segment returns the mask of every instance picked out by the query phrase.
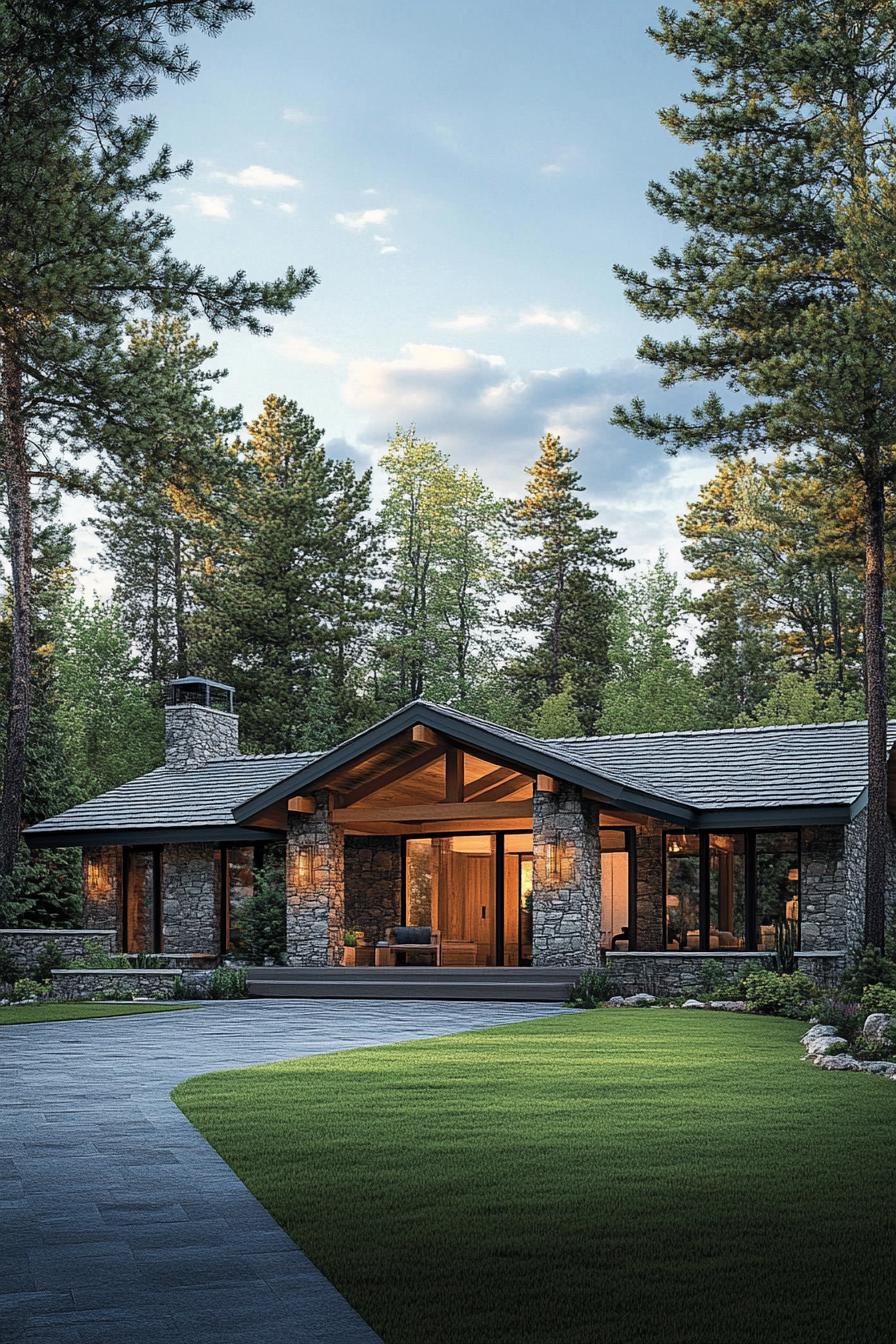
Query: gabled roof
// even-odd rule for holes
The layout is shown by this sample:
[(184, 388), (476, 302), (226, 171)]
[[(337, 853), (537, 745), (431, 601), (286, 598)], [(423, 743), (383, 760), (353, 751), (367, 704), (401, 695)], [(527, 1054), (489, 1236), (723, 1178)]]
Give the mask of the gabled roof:
[[(686, 827), (778, 825), (846, 822), (866, 805), (866, 722), (625, 735), (543, 741), (448, 707), (417, 700), (327, 752), (231, 757), (189, 770), (159, 769), (27, 829), (24, 836), (31, 845), (171, 842), (177, 840), (253, 841), (280, 834), (262, 814), (295, 793), (311, 791), (319, 782), (417, 724), (427, 725), (455, 743), (530, 772), (542, 772), (592, 791), (611, 809), (644, 812)], [(889, 747), (896, 741), (896, 724), (889, 725)]]

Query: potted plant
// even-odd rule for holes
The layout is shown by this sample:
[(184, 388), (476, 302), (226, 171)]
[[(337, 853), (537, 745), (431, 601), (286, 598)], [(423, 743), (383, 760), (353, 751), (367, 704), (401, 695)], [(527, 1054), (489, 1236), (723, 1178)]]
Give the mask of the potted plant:
[(358, 930), (351, 928), (346, 928), (344, 935), (344, 950), (343, 965), (352, 966), (356, 965), (356, 951), (359, 941), (364, 941)]

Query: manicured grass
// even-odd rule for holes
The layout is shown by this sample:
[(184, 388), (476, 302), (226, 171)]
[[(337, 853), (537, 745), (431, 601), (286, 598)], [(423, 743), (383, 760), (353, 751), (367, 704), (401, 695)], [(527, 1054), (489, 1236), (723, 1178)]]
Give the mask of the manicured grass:
[(41, 1022), (116, 1016), (174, 1011), (199, 1006), (194, 1004), (182, 1003), (134, 1004), (128, 1003), (71, 1002), (65, 1003), (36, 1004), (0, 1006), (0, 1026)]
[(886, 1079), (821, 1071), (800, 1062), (802, 1023), (744, 1016), (663, 1010), (602, 1010), (448, 1038), (337, 1054), (192, 1079), (175, 1089), (173, 1098), (297, 1242), (389, 1344), (769, 1344), (859, 1344), (891, 1338), (896, 1312), (894, 1237), (896, 1223), (896, 1084)]

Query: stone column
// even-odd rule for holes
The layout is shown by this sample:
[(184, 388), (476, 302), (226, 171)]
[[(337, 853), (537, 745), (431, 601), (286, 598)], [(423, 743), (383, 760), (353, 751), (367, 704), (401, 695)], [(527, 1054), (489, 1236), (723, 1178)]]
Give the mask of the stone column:
[(347, 926), (362, 929), (368, 947), (384, 938), (386, 928), (401, 922), (401, 839), (397, 836), (350, 836), (345, 838), (345, 918)]
[(656, 819), (645, 816), (636, 826), (635, 841), (635, 853), (630, 859), (636, 866), (636, 925), (634, 950), (645, 951), (663, 951), (665, 946), (665, 931), (663, 927), (663, 823)]
[(601, 901), (600, 846), (596, 806), (585, 802), (580, 788), (558, 783), (558, 793), (535, 792), (533, 803), (533, 964), (537, 966), (595, 966), (599, 960)]
[(120, 846), (103, 846), (83, 849), (83, 922), (85, 928), (112, 929), (116, 930), (116, 945), (119, 949), (123, 944), (123, 911), (122, 850)]
[(220, 948), (220, 936), (215, 847), (210, 844), (179, 844), (163, 846), (162, 854), (162, 950), (171, 953), (205, 953), (217, 955)]
[(344, 957), (345, 904), (344, 853), (344, 828), (331, 820), (328, 792), (314, 794), (315, 810), (312, 814), (289, 812), (286, 854), (286, 919), (288, 964), (310, 966), (341, 965)]

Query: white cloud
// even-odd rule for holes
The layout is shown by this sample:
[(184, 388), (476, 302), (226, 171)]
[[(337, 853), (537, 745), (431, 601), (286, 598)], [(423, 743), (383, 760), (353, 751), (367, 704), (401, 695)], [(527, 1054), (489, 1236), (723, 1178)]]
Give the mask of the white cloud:
[(296, 188), (301, 186), (300, 180), (290, 174), (279, 172), (258, 164), (252, 164), (234, 174), (220, 172), (213, 175), (238, 186), (258, 190)]
[(361, 194), (367, 196), (375, 196), (379, 194), (378, 188), (372, 187), (367, 187), (362, 190)]
[(430, 324), (436, 329), (450, 331), (465, 331), (482, 330), (493, 325), (495, 318), (493, 313), (486, 311), (469, 311), (458, 313), (454, 318), (435, 320)]
[(544, 176), (551, 177), (562, 175), (579, 157), (579, 151), (573, 147), (567, 147), (539, 166), (539, 173)]
[(287, 214), (291, 214), (295, 213), (296, 208), (295, 204), (288, 202), (279, 202), (277, 208), (281, 211)]
[(334, 221), (343, 227), (352, 231), (361, 232), (372, 226), (385, 224), (396, 214), (396, 210), (392, 208), (379, 207), (351, 212), (338, 212), (334, 217)]
[(580, 334), (590, 333), (597, 330), (597, 325), (577, 310), (554, 310), (541, 306), (536, 306), (520, 313), (514, 324), (515, 329), (519, 330), (536, 327), (549, 328)]
[(311, 123), (316, 120), (314, 115), (301, 108), (295, 107), (285, 107), (282, 112), (282, 116), (283, 120), (290, 123), (306, 125)]
[(340, 363), (342, 358), (338, 352), (315, 344), (301, 335), (291, 335), (279, 339), (276, 343), (276, 349), (287, 358), (299, 363), (327, 366), (332, 366)]
[(380, 247), (380, 255), (386, 255), (398, 253), (400, 249), (395, 244), (387, 244)]
[(543, 163), (538, 170), (542, 175), (549, 176), (561, 174), (564, 170), (564, 165), (557, 161)]
[(201, 216), (210, 218), (227, 219), (232, 218), (229, 206), (231, 198), (220, 195), (193, 193), (191, 197), (191, 203)]

